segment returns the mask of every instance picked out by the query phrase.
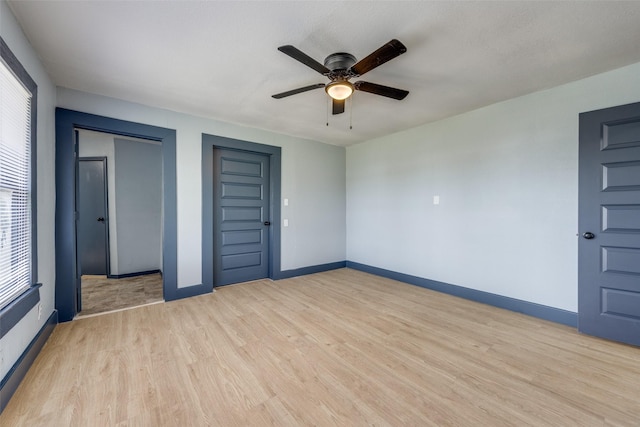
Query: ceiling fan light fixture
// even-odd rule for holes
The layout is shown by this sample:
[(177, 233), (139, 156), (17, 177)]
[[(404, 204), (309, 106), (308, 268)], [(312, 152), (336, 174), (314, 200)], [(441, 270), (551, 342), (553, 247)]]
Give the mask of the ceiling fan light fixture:
[(345, 109), (345, 100), (351, 97), (356, 90), (399, 100), (404, 99), (409, 93), (408, 91), (364, 81), (349, 82), (349, 79), (359, 77), (368, 72), (406, 52), (406, 48), (398, 39), (393, 39), (359, 61), (352, 55), (344, 52), (339, 52), (331, 54), (325, 58), (324, 65), (314, 59), (290, 44), (278, 47), (279, 51), (328, 78), (330, 82), (327, 84), (319, 83), (272, 95), (273, 98), (278, 99), (324, 87), (327, 94), (331, 99), (332, 111), (333, 115), (344, 113)]
[(342, 100), (346, 99), (351, 96), (354, 90), (354, 86), (349, 82), (345, 80), (341, 81), (335, 81), (330, 83), (325, 86), (325, 90), (328, 95), (332, 98), (336, 100)]

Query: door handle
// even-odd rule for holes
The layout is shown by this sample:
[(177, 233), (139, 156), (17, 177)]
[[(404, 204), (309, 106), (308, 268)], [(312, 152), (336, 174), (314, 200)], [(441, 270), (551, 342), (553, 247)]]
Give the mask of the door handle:
[(270, 226), (271, 224), (271, 222), (269, 221), (265, 221), (264, 224), (266, 226)]
[(97, 220), (99, 222), (105, 222), (105, 218), (103, 217), (98, 217)]
[(583, 238), (590, 240), (591, 239), (595, 238), (595, 234), (594, 234), (590, 232), (586, 232), (584, 233), (583, 234)]

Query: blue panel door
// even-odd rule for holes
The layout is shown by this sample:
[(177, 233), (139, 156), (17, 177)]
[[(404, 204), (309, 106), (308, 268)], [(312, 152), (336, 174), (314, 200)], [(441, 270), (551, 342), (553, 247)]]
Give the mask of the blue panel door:
[(214, 150), (214, 246), (213, 250), (214, 286), (249, 281), (268, 277), (269, 254), (268, 229), (270, 225), (269, 210), (270, 191), (269, 186), (269, 157), (261, 154), (239, 151), (218, 149)]
[(627, 105), (580, 114), (579, 169), (579, 330), (585, 333), (640, 346), (640, 103)]
[(77, 230), (78, 254), (81, 274), (98, 275), (107, 275), (107, 233), (106, 178), (106, 159), (79, 159), (78, 172), (78, 226)]

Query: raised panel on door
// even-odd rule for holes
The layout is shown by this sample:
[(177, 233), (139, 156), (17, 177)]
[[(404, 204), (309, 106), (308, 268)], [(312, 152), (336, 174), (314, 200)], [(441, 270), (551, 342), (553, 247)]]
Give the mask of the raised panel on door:
[(579, 239), (578, 303), (579, 330), (585, 333), (640, 346), (640, 103), (638, 103), (580, 114), (579, 168)]
[(218, 286), (269, 277), (269, 247), (267, 227), (269, 227), (269, 156), (261, 154), (241, 151), (220, 149), (216, 148), (214, 152), (214, 211), (213, 244), (214, 286)]

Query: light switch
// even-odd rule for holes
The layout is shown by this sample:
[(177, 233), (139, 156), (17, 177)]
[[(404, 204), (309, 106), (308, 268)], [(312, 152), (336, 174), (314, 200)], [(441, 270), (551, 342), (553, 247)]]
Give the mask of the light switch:
[(434, 195), (433, 198), (433, 204), (435, 205), (439, 205), (440, 203), (440, 196), (438, 195)]
[(289, 222), (288, 219), (284, 219), (283, 222), (283, 227), (287, 227), (289, 226)]
[(287, 198), (286, 197), (283, 201), (284, 206), (288, 206), (289, 204), (289, 199)]

